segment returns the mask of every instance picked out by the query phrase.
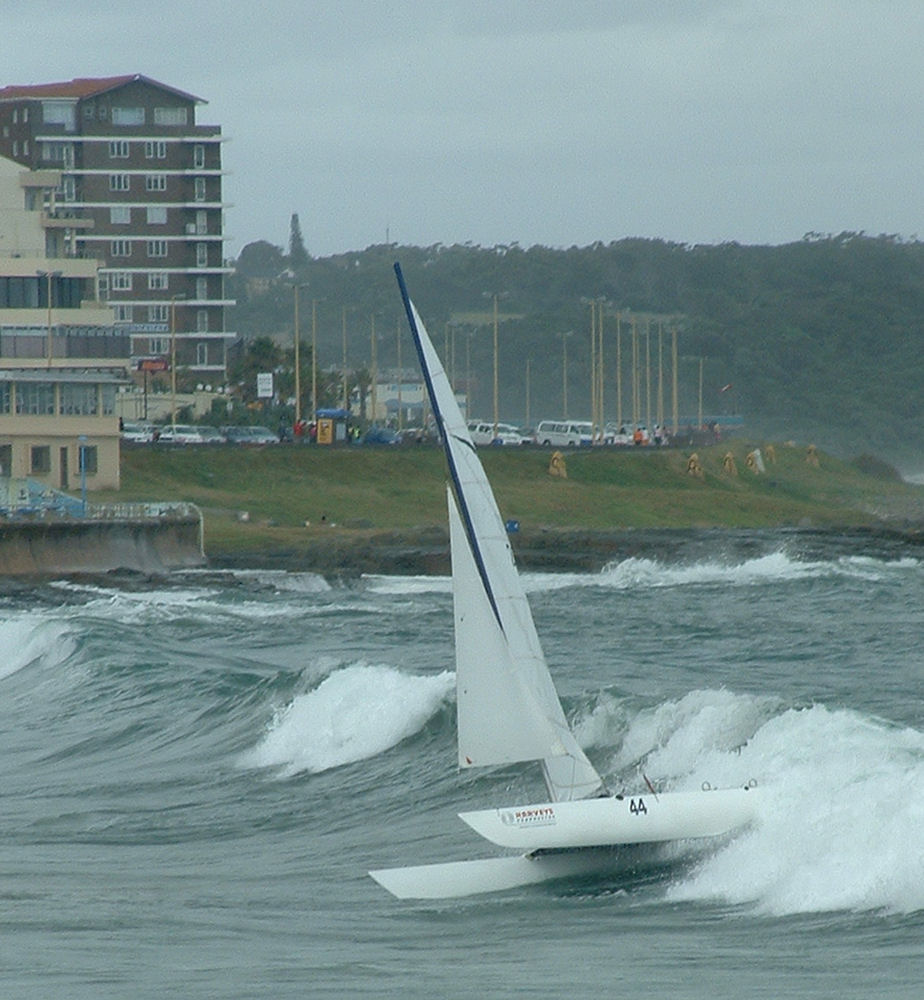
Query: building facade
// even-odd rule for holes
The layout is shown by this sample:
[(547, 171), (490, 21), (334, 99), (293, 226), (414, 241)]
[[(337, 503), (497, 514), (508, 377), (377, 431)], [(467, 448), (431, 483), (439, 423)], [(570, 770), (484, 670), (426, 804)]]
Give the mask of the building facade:
[(46, 244), (61, 245), (47, 236), (60, 236), (61, 229), (47, 224), (54, 215), (55, 193), (61, 182), (60, 171), (26, 171), (23, 166), (0, 156), (0, 477), (7, 482), (31, 480), (44, 489), (116, 489), (119, 485), (119, 425), (117, 402), (122, 390), (133, 384), (128, 376), (130, 337), (123, 327), (115, 326), (113, 312), (99, 297), (99, 260), (71, 256), (46, 257)]
[[(133, 370), (145, 358), (172, 359), (196, 381), (225, 381), (229, 349), (237, 336), (226, 329), (226, 309), (234, 303), (225, 297), (224, 224), (220, 126), (196, 124), (196, 111), (202, 99), (139, 75), (0, 88), (0, 155), (18, 164), (25, 177), (20, 181), (24, 206), (41, 213), (43, 240), (42, 257), (93, 260), (99, 263), (99, 296), (112, 308), (116, 324), (130, 337)], [(48, 177), (58, 178), (49, 194)]]

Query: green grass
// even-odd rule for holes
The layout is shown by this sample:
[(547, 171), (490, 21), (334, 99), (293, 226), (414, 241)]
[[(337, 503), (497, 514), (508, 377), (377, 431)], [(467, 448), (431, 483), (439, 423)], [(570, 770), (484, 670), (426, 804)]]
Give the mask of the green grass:
[[(767, 527), (805, 524), (851, 526), (876, 524), (883, 510), (898, 518), (924, 520), (924, 489), (863, 472), (850, 464), (822, 454), (818, 468), (806, 462), (806, 449), (776, 445), (776, 463), (767, 462), (767, 473), (756, 476), (745, 464), (753, 445), (736, 442), (698, 450), (705, 479), (687, 475), (688, 450), (596, 450), (566, 453), (567, 480), (549, 476), (550, 452), (536, 449), (483, 449), (481, 455), (504, 517), (519, 519), (524, 530), (539, 528), (599, 530), (653, 527)], [(97, 496), (101, 500), (184, 500), (198, 504), (204, 512), (208, 554), (304, 548), (333, 522), (345, 533), (370, 534), (393, 532), (406, 537), (430, 528), (444, 529), (446, 468), (441, 450), (432, 447), (327, 449), (307, 446), (254, 449), (152, 448), (123, 449), (121, 492)], [(724, 472), (723, 459), (731, 451), (739, 473), (735, 477)]]

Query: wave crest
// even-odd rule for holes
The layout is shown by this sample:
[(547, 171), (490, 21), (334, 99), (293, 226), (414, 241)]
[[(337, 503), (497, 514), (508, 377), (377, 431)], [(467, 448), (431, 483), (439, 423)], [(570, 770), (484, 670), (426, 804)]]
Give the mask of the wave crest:
[(280, 767), (284, 777), (307, 771), (315, 773), (369, 758), (386, 750), (419, 731), (438, 710), (454, 689), (454, 672), (445, 671), (435, 676), (410, 675), (388, 666), (357, 664), (333, 672), (310, 692), (295, 697), (273, 720), (262, 740), (240, 759), (244, 767)]

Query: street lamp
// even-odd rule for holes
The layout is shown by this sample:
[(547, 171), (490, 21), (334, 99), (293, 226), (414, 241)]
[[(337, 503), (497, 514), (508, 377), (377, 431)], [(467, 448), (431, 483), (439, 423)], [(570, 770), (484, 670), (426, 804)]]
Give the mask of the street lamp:
[(82, 517), (86, 517), (87, 504), (86, 493), (86, 463), (87, 435), (83, 434), (78, 436), (78, 452), (81, 487), (82, 509)]
[(36, 272), (38, 278), (46, 277), (47, 283), (47, 363), (50, 368), (52, 364), (53, 350), (52, 304), (52, 279), (62, 275), (62, 271), (42, 271), (40, 270)]
[(568, 371), (567, 348), (567, 338), (571, 336), (574, 331), (566, 331), (558, 335), (562, 341), (563, 348), (562, 369), (562, 387), (563, 409), (563, 419), (567, 420), (568, 416), (568, 400), (567, 393)]
[(300, 366), (300, 337), (299, 314), (299, 289), (309, 287), (305, 284), (294, 284), (294, 362), (295, 372), (294, 376), (295, 386), (295, 424), (299, 424), (301, 417), (301, 389)]
[(375, 313), (370, 315), (371, 325), (370, 335), (371, 345), (371, 390), (370, 394), (371, 410), (371, 422), (374, 426), (377, 422), (377, 342), (375, 326)]
[(316, 420), (318, 406), (317, 389), (317, 299), (312, 299), (312, 423)]

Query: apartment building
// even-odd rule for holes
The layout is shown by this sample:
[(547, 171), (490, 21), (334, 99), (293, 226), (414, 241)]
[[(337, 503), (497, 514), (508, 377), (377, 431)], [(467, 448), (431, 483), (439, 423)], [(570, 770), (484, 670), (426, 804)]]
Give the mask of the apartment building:
[[(42, 211), (46, 258), (89, 258), (99, 262), (99, 295), (114, 311), (116, 324), (130, 336), (132, 368), (147, 358), (175, 359), (178, 373), (193, 381), (223, 382), (227, 373), (229, 349), (237, 335), (226, 329), (226, 309), (234, 303), (225, 296), (224, 234), (220, 127), (195, 122), (200, 98), (138, 74), (0, 88), (0, 153), (29, 172), (22, 184), (25, 207)], [(49, 197), (45, 183), (51, 171), (60, 179)]]
[(55, 244), (62, 231), (54, 217), (55, 192), (61, 181), (60, 171), (26, 171), (23, 166), (0, 156), (0, 495), (4, 482), (31, 480), (41, 488), (73, 489), (78, 481), (89, 490), (119, 488), (119, 440), (117, 405), (121, 392), (133, 383), (129, 377), (129, 335), (114, 323), (113, 311), (99, 299), (99, 260), (45, 255), (46, 243)]

